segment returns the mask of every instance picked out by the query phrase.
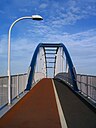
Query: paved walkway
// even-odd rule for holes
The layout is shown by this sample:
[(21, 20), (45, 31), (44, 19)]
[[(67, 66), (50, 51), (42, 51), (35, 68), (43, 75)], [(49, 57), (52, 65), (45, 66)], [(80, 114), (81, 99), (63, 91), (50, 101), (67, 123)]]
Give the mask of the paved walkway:
[[(55, 87), (51, 79), (44, 79), (42, 80), (30, 90), (30, 92), (25, 95), (17, 104), (0, 119), (0, 128), (61, 128), (61, 124), (62, 126), (62, 128), (96, 128), (96, 113), (95, 113), (84, 104), (66, 85), (66, 84), (60, 82), (54, 79)], [(62, 103), (61, 104), (62, 108), (61, 110), (59, 112), (57, 105)], [(60, 102), (57, 100), (59, 95)], [(62, 109), (64, 114), (63, 116), (62, 112), (61, 113)], [(56, 96), (56, 93), (58, 93), (58, 96)], [(56, 90), (54, 89), (56, 86)], [(60, 105), (59, 105), (59, 107), (60, 109)], [(60, 120), (63, 119), (62, 121)]]
[(25, 96), (9, 111), (0, 119), (0, 128), (61, 128), (61, 126), (58, 112), (56, 103), (54, 91), (51, 79), (42, 79), (37, 85), (33, 87), (29, 93)]
[(80, 100), (72, 91), (72, 90), (69, 89), (67, 85), (66, 87), (66, 84), (62, 83), (59, 81), (56, 80), (54, 81), (57, 92), (60, 100), (63, 111), (66, 121), (68, 128), (96, 128), (96, 113), (94, 112), (85, 105), (85, 103), (82, 103), (84, 102)]

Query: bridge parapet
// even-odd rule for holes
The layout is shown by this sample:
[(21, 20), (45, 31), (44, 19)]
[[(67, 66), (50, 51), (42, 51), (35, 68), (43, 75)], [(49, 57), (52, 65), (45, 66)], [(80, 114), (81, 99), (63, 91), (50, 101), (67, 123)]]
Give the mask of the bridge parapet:
[[(27, 80), (27, 73), (24, 74), (12, 75), (11, 78), (11, 98), (12, 100), (17, 97), (19, 97), (19, 96), (23, 91), (24, 93), (24, 91), (26, 87), (27, 82), (26, 84)], [(1, 77), (0, 78), (0, 108), (2, 108), (2, 106), (8, 104), (8, 76), (3, 76)]]
[[(81, 74), (77, 74), (76, 77), (75, 81), (76, 81), (79, 91), (80, 95), (81, 94), (90, 101), (96, 106), (96, 76), (87, 75)], [(72, 87), (73, 87), (72, 82), (72, 81), (69, 74), (67, 73), (59, 73), (54, 77), (57, 78), (58, 78), (64, 81)]]
[[(25, 74), (11, 75), (11, 99), (13, 100), (17, 97), (18, 99), (21, 94), (22, 93), (23, 93), (26, 88), (28, 77), (27, 73), (23, 73)], [(0, 79), (0, 109), (2, 109), (2, 107), (8, 104), (8, 76), (1, 76)], [(31, 84), (35, 84), (36, 83), (43, 78), (45, 78), (45, 75), (41, 72), (35, 72), (34, 77), (33, 83)]]

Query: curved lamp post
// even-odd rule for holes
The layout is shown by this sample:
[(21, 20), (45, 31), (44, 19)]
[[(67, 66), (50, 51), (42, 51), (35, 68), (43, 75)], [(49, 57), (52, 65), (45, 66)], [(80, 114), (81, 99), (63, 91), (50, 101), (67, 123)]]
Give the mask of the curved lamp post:
[(11, 72), (10, 68), (11, 70), (10, 66), (11, 68), (10, 63), (10, 53), (11, 49), (11, 45), (10, 41), (11, 43), (10, 39), (11, 35), (11, 31), (13, 27), (18, 21), (26, 19), (39, 20), (43, 20), (43, 18), (39, 15), (34, 15), (30, 16), (26, 16), (19, 18), (12, 23), (9, 29), (8, 36), (8, 103), (10, 106), (11, 102)]

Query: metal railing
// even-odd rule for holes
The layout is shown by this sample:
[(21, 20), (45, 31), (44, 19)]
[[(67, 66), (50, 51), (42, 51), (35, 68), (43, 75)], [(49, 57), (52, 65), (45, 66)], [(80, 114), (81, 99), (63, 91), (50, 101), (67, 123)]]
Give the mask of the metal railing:
[[(12, 96), (11, 96), (13, 100), (15, 97), (19, 97), (19, 96), (23, 91), (24, 93), (25, 88), (27, 83), (26, 84), (27, 80), (27, 74), (21, 74), (17, 75), (12, 75), (11, 78), (11, 88)], [(0, 108), (4, 105), (8, 103), (8, 76), (2, 76), (4, 77), (0, 77)]]
[(76, 79), (78, 87), (78, 88), (81, 93), (89, 99), (90, 99), (94, 102), (96, 103), (96, 76), (85, 75), (81, 74), (77, 74), (77, 81)]
[[(96, 103), (96, 76), (84, 75), (78, 74), (76, 75), (77, 79), (74, 81), (76, 81), (79, 91), (81, 94), (93, 102)], [(65, 81), (66, 82), (72, 87), (73, 85), (72, 84), (72, 80), (69, 76), (68, 78), (68, 74), (66, 73), (61, 73), (59, 74), (55, 77)]]
[[(28, 73), (23, 74), (13, 75), (11, 77), (11, 98), (12, 100), (17, 97), (18, 99), (20, 95), (22, 93), (23, 93), (26, 88), (27, 83), (28, 79)], [(0, 77), (0, 109), (7, 104), (8, 104), (8, 76), (4, 76)], [(43, 73), (37, 72), (35, 72), (34, 75), (33, 82), (32, 80), (32, 85), (33, 85), (39, 81), (43, 78), (45, 77)]]

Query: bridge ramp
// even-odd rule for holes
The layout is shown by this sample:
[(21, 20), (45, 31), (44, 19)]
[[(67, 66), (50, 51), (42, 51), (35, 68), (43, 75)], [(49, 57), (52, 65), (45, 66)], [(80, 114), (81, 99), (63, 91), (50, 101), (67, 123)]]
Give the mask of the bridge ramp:
[[(65, 128), (65, 127), (66, 126), (66, 128), (96, 128), (96, 113), (95, 113), (82, 101), (77, 97), (67, 85), (59, 81), (55, 80), (52, 83), (52, 79), (43, 79), (32, 88), (23, 98), (0, 119), (0, 128), (62, 128), (60, 127)], [(58, 110), (58, 105), (56, 101), (56, 96), (54, 90), (54, 86), (56, 90), (60, 101), (60, 103), (62, 108), (65, 121), (66, 125), (62, 125), (60, 117), (60, 113)]]
[(53, 90), (52, 80), (50, 79), (44, 79), (42, 80), (30, 90), (30, 92), (25, 96), (9, 111), (0, 119), (0, 128), (61, 128), (61, 126), (58, 111), (56, 103), (54, 89)]
[(68, 128), (96, 128), (96, 113), (94, 112), (89, 108), (88, 107), (85, 103), (78, 98), (66, 84), (61, 82), (57, 80), (54, 80), (55, 85), (59, 98), (62, 108), (66, 121)]

